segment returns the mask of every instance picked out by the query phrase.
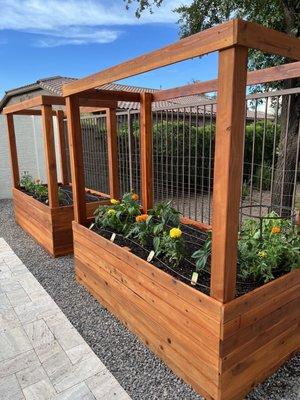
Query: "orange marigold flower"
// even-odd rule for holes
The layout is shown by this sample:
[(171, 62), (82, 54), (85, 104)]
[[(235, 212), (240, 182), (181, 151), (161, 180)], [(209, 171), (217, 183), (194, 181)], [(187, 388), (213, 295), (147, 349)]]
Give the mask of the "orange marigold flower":
[(138, 194), (134, 193), (132, 195), (132, 200), (136, 201), (140, 199), (139, 198)]
[(136, 217), (136, 222), (143, 222), (147, 220), (148, 216), (148, 214), (142, 214), (137, 216)]
[(271, 231), (272, 234), (277, 234), (281, 232), (281, 228), (278, 226), (274, 226)]

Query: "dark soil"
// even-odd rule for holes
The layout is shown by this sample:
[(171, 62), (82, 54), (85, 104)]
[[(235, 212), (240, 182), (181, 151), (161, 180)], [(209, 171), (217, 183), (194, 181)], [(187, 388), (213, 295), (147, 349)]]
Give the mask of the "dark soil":
[[(195, 260), (190, 256), (201, 247), (201, 243), (203, 246), (208, 234), (190, 225), (185, 225), (181, 227), (183, 233), (183, 237), (185, 242), (186, 254), (184, 258), (176, 268), (170, 264), (167, 260), (155, 257), (152, 259), (151, 264), (166, 272), (175, 278), (185, 283), (206, 294), (209, 294), (210, 288), (210, 270), (209, 265), (206, 270), (200, 272), (196, 286), (191, 284), (192, 273), (196, 271), (195, 264)], [(130, 249), (132, 253), (145, 260), (147, 260), (149, 253), (153, 248), (150, 245), (142, 246), (134, 240), (127, 238), (120, 234), (116, 234), (116, 237), (114, 243), (122, 247), (126, 247)], [(262, 282), (244, 281), (237, 281), (236, 297), (240, 296), (264, 284)], [(92, 230), (107, 239), (110, 239), (113, 232), (112, 230), (99, 229), (95, 224), (92, 229)]]
[[(67, 185), (60, 185), (60, 190), (64, 193), (65, 197), (64, 201), (60, 203), (60, 206), (68, 206), (73, 204), (73, 202), (72, 187)], [(85, 198), (87, 203), (88, 202), (96, 202), (101, 200), (105, 200), (107, 198), (97, 195), (87, 192)], [(23, 188), (21, 186), (20, 190), (30, 196), (34, 198), (42, 203), (46, 205), (48, 205), (48, 203), (46, 199), (42, 199), (35, 197), (35, 195), (31, 192), (27, 191)]]

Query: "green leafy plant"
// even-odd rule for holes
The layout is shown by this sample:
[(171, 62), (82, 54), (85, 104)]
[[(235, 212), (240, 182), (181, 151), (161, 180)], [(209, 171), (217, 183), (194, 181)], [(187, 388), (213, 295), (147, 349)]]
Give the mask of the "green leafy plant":
[[(22, 175), (19, 183), (22, 188), (36, 199), (44, 203), (48, 204), (48, 187), (39, 180), (41, 179), (33, 179), (33, 178), (28, 172), (24, 172)], [(64, 205), (68, 204), (65, 193), (63, 191), (59, 186), (58, 191), (58, 195), (59, 203), (60, 205)]]
[[(275, 278), (278, 273), (288, 272), (296, 268), (300, 268), (300, 236), (290, 220), (280, 219), (276, 212), (271, 212), (260, 220), (248, 219), (243, 223), (238, 242), (238, 274), (240, 279), (267, 282)], [(195, 252), (192, 256), (196, 261), (197, 270), (200, 271), (206, 267), (211, 253), (211, 237), (209, 236), (202, 248)]]
[(198, 272), (203, 271), (208, 263), (209, 258), (211, 255), (211, 243), (212, 245), (211, 236), (211, 232), (209, 232), (206, 240), (202, 248), (198, 250), (192, 254), (192, 258), (196, 260), (196, 271)]
[(135, 218), (135, 223), (130, 227), (128, 232), (126, 236), (127, 237), (136, 239), (142, 246), (145, 246), (150, 243), (151, 240), (153, 235), (153, 217), (152, 215), (144, 214), (140, 214), (142, 215), (137, 215)]
[(149, 215), (153, 216), (153, 234), (156, 236), (162, 235), (166, 231), (173, 227), (179, 226), (180, 222), (180, 217), (181, 213), (171, 206), (171, 201), (167, 202), (163, 202), (156, 205), (156, 207), (149, 211)]
[(161, 255), (165, 258), (170, 262), (173, 262), (175, 266), (179, 266), (178, 265), (184, 256), (185, 250), (184, 240), (182, 236), (182, 232), (180, 228), (173, 227), (169, 232), (165, 231), (159, 236), (155, 236), (153, 240), (154, 250), (157, 257)]
[(140, 206), (138, 200), (138, 195), (134, 193), (127, 193), (123, 196), (121, 201), (115, 199), (111, 199), (111, 205), (100, 206), (95, 212), (95, 221), (96, 225), (100, 228), (109, 228), (119, 233), (128, 234), (131, 227), (134, 224), (136, 216), (141, 215)]
[(255, 281), (263, 280), (265, 283), (273, 279), (278, 272), (287, 272), (300, 266), (300, 257), (299, 253), (300, 247), (300, 238), (295, 228), (290, 220), (279, 219), (278, 215), (273, 211), (260, 220), (248, 220), (244, 223), (239, 236), (238, 247), (238, 252), (239, 276), (243, 279), (251, 279)]

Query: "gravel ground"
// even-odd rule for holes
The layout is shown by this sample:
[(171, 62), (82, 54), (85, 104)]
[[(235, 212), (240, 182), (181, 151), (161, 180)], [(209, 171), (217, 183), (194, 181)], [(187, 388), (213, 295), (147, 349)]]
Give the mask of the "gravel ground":
[[(71, 256), (53, 259), (22, 230), (14, 221), (11, 200), (0, 200), (0, 237), (3, 237), (51, 296), (98, 356), (134, 400), (153, 400), (157, 399), (180, 400), (191, 400), (202, 399), (178, 378), (114, 317), (88, 294), (74, 279), (73, 260)], [(300, 356), (296, 356), (288, 362), (275, 374), (261, 385), (256, 388), (247, 396), (248, 400), (300, 400)]]

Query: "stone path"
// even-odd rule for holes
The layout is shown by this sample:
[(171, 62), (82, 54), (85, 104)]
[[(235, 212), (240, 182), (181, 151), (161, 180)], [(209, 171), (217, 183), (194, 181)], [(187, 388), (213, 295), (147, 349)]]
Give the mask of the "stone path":
[(56, 304), (4, 240), (0, 237), (0, 400), (96, 400), (131, 400), (128, 395), (68, 320)]

